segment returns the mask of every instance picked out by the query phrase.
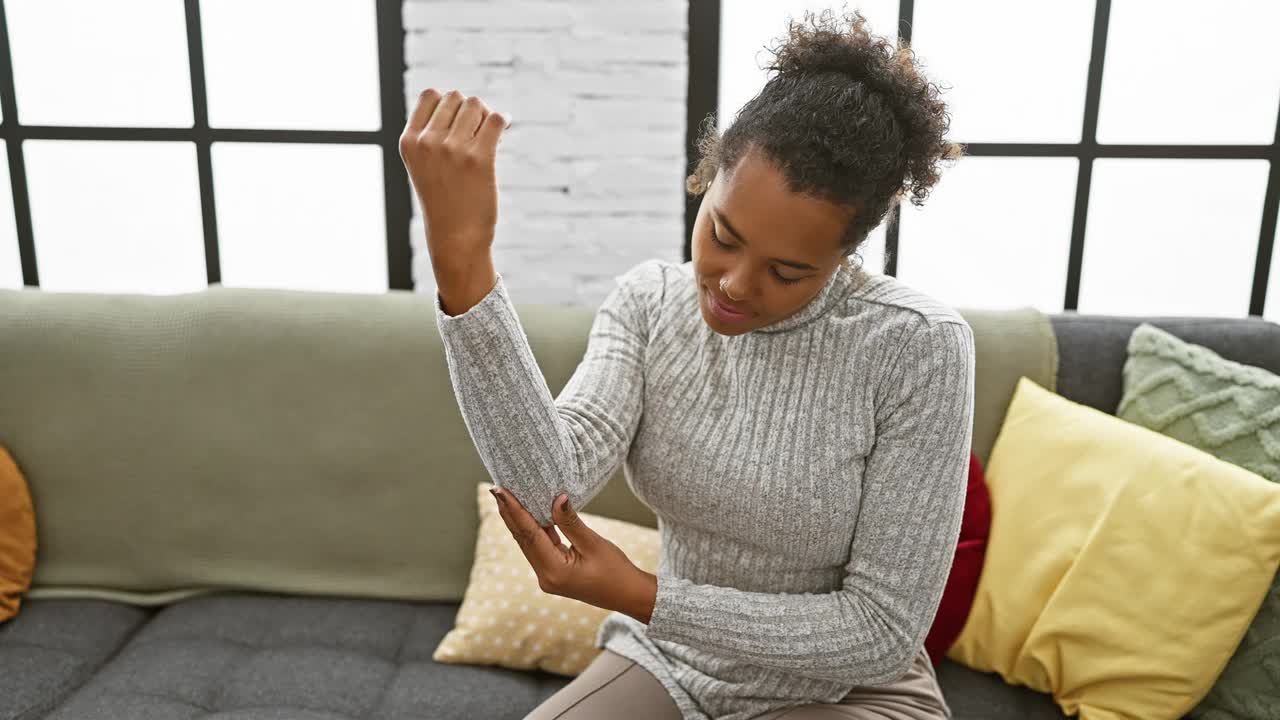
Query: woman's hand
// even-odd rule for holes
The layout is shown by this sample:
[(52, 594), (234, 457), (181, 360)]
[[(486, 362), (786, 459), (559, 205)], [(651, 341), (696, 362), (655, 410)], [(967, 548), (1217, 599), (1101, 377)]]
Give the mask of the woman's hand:
[(456, 254), (469, 255), (489, 250), (497, 220), (497, 197), (495, 163), (497, 145), (509, 122), (503, 114), (493, 112), (476, 96), (469, 97), (454, 89), (442, 94), (433, 87), (422, 92), (399, 140), (400, 154), (423, 209), (432, 258), (447, 259)]
[[(597, 607), (622, 612), (648, 623), (656, 597), (656, 577), (636, 567), (615, 544), (588, 528), (575, 511), (569, 507), (567, 496), (558, 496), (552, 510), (554, 525), (543, 528), (512, 494), (496, 487), (492, 492), (497, 499), (500, 514), (535, 572), (541, 589), (546, 593), (575, 599)], [(557, 525), (572, 545), (564, 546), (556, 532)]]
[(507, 116), (492, 111), (476, 96), (467, 97), (455, 89), (443, 94), (433, 87), (422, 92), (399, 140), (400, 154), (423, 209), (430, 259), (437, 272), (460, 273), (468, 272), (489, 257), (497, 220), (496, 150), (503, 131), (511, 124)]

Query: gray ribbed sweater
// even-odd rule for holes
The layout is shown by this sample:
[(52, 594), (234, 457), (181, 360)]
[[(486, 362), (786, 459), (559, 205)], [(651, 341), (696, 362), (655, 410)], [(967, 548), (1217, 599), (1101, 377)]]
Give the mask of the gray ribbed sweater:
[(904, 674), (922, 645), (939, 603), (959, 532), (971, 445), (975, 362), (972, 330), (958, 312), (895, 279), (841, 267), (811, 302), (784, 320), (735, 337), (717, 334), (702, 320), (692, 266), (652, 258), (624, 272), (597, 311), (582, 362), (554, 400), (529, 347), (502, 278), (478, 304), (458, 316), (446, 315), (436, 294), (436, 318), (460, 410), (488, 472), (546, 526), (554, 497), (566, 491), (574, 507), (583, 508), (623, 462), (631, 490), (657, 515), (661, 544), (656, 605), (648, 625), (620, 612), (609, 613), (595, 642), (642, 665), (668, 689), (686, 719), (738, 720), (808, 702), (837, 702), (856, 685), (884, 684)]

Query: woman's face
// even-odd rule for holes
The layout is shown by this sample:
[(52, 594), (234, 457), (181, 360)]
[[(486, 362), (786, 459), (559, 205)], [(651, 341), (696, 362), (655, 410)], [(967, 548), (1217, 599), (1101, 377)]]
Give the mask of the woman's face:
[[(693, 267), (703, 319), (711, 329), (723, 335), (738, 335), (782, 320), (803, 308), (821, 290), (844, 258), (839, 243), (852, 216), (849, 209), (787, 190), (782, 174), (755, 152), (747, 152), (732, 172), (720, 171), (703, 196), (691, 239)], [(713, 299), (743, 313), (737, 317), (723, 318), (713, 310)]]

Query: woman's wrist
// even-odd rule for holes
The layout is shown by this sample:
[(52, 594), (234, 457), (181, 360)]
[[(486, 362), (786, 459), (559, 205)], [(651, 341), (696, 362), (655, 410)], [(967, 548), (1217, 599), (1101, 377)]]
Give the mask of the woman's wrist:
[(628, 589), (625, 599), (625, 606), (620, 611), (648, 625), (656, 602), (657, 582), (656, 575), (637, 568), (633, 581), (627, 584)]
[(455, 316), (463, 314), (473, 307), (493, 289), (497, 281), (497, 276), (490, 252), (486, 252), (476, 257), (464, 259), (454, 258), (447, 262), (438, 263), (432, 258), (432, 265), (436, 280), (437, 288), (445, 314)]

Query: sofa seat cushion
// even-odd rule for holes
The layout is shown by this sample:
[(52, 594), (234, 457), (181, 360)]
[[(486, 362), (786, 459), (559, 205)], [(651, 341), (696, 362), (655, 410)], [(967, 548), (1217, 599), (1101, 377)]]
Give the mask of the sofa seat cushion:
[(454, 622), (458, 604), (253, 593), (223, 592), (186, 599), (161, 609), (101, 670), (47, 717), (57, 720), (87, 720), (91, 718), (188, 718), (212, 716), (242, 720), (320, 720), (414, 718), (485, 718), (518, 720), (570, 680), (539, 671), (518, 671), (489, 666), (448, 665), (431, 661), (431, 654)]
[(52, 600), (27, 598), (16, 616), (0, 625), (0, 718), (19, 720), (42, 718), (95, 673), (151, 615), (151, 609), (100, 600)]
[[(15, 620), (0, 627), (0, 718), (28, 720), (47, 717), (59, 720), (116, 717), (190, 718), (220, 712), (240, 720), (336, 720), (340, 718), (521, 718), (572, 680), (542, 671), (436, 663), (430, 654), (454, 623), (458, 603), (424, 603), (257, 593), (222, 592), (181, 601), (157, 611), (99, 600), (31, 600)], [(937, 669), (939, 682), (957, 720), (1060, 720), (1064, 717), (1049, 696), (1006, 684), (996, 675), (976, 672), (947, 659)]]
[(1050, 695), (1037, 692), (1026, 687), (1008, 685), (998, 674), (975, 671), (947, 658), (936, 669), (939, 684), (952, 711), (954, 720), (1062, 720), (1067, 717)]
[[(348, 718), (464, 718), (520, 719), (572, 679), (538, 670), (519, 671), (493, 666), (443, 664), (429, 659), (433, 650), (454, 623), (458, 603), (425, 603), (260, 593), (221, 592), (184, 600), (159, 610), (148, 623), (143, 609), (99, 601), (34, 600), (23, 608), (22, 625), (0, 626), (0, 665), (6, 668), (31, 667), (26, 677), (7, 671), (0, 676), (0, 718), (75, 720), (109, 717), (160, 717), (177, 719), (211, 715), (240, 720), (338, 720)], [(1063, 716), (1049, 697), (1024, 688), (1006, 685), (997, 676), (976, 672), (946, 660), (938, 669), (939, 681), (957, 720), (1060, 720)], [(61, 660), (55, 650), (44, 660), (38, 651), (14, 656), (29, 644), (81, 653), (82, 662)], [(46, 687), (39, 702), (29, 698)]]
[[(224, 592), (188, 599), (153, 612), (145, 608), (95, 600), (31, 600), (15, 620), (0, 627), (0, 718), (54, 718), (58, 720), (115, 717), (187, 718), (221, 712), (241, 720), (261, 718), (331, 720), (342, 718), (521, 718), (572, 679), (541, 671), (517, 671), (498, 667), (444, 664), (430, 660), (431, 653), (454, 623), (458, 603), (424, 603), (252, 593)], [(1060, 720), (1063, 716), (1048, 696), (1003, 683), (998, 677), (973, 671), (947, 660), (938, 669), (939, 680), (957, 720)]]

